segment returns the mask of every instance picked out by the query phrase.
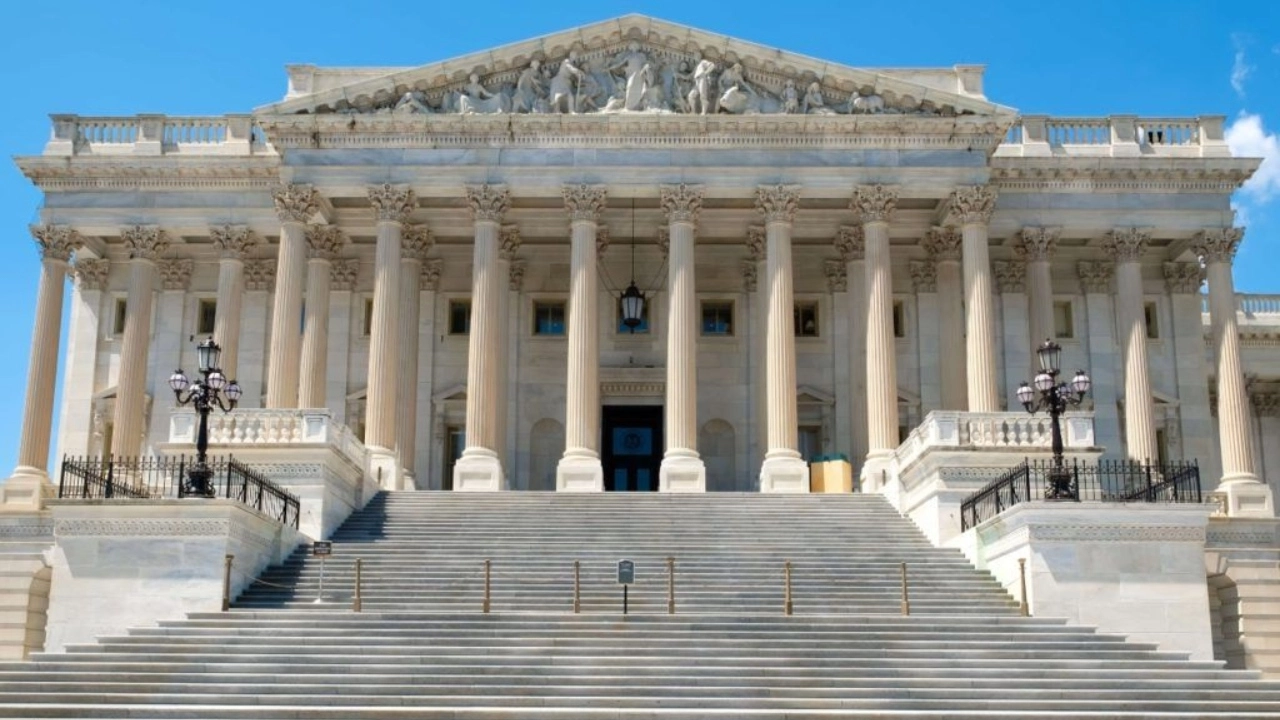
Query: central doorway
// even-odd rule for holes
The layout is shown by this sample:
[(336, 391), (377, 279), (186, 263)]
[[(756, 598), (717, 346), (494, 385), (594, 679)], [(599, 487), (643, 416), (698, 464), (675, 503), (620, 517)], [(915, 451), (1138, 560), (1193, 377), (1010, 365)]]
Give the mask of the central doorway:
[(605, 491), (628, 491), (649, 492), (658, 490), (659, 471), (663, 449), (663, 407), (659, 405), (638, 405), (634, 406), (604, 406), (602, 416), (602, 460)]

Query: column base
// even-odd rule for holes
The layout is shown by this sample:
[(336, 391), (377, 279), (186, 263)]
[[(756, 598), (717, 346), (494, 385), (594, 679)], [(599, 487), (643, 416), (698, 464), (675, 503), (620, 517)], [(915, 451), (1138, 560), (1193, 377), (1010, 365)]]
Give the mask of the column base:
[(1209, 498), (1219, 504), (1219, 510), (1217, 514), (1229, 517), (1275, 518), (1274, 500), (1271, 488), (1253, 475), (1223, 477), (1216, 489), (1209, 494)]
[(29, 466), (19, 466), (10, 477), (0, 484), (0, 513), (21, 513), (38, 512), (43, 508), (43, 499), (55, 497), (58, 490), (50, 481), (44, 470)]
[(396, 454), (394, 451), (378, 447), (369, 447), (368, 452), (368, 474), (378, 487), (383, 490), (403, 490), (403, 473)]
[(467, 448), (454, 466), (453, 490), (461, 492), (499, 492), (505, 489), (505, 480), (501, 462), (493, 451), (482, 448)]
[(660, 467), (659, 488), (660, 492), (706, 492), (706, 479), (705, 464), (695, 451), (679, 451), (675, 453), (669, 452), (663, 459)]
[(567, 492), (602, 492), (604, 488), (603, 481), (603, 469), (600, 459), (592, 454), (567, 454), (558, 463), (556, 475), (556, 490)]
[(900, 495), (894, 455), (891, 451), (874, 451), (866, 457), (859, 474), (859, 487), (862, 492), (883, 494), (897, 508), (900, 504)]
[(810, 489), (810, 474), (808, 464), (801, 459), (798, 453), (788, 453), (764, 458), (759, 478), (760, 493), (808, 493)]

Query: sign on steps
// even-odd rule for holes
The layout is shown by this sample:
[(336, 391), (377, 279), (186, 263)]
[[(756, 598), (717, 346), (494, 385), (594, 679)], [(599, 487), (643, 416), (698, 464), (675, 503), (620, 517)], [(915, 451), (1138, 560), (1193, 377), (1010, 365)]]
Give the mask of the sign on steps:
[(635, 571), (634, 562), (629, 560), (619, 560), (617, 567), (617, 583), (623, 585), (629, 585), (634, 583)]
[(317, 541), (313, 543), (312, 554), (315, 557), (326, 557), (332, 554), (332, 541)]

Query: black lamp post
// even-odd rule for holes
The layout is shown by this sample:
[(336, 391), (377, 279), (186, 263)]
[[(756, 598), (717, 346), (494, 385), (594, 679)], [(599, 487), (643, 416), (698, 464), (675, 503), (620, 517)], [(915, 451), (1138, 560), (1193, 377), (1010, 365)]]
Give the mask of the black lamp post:
[(1033, 414), (1039, 410), (1047, 410), (1051, 418), (1053, 465), (1049, 475), (1050, 486), (1046, 493), (1046, 500), (1079, 500), (1078, 492), (1071, 487), (1070, 473), (1064, 466), (1063, 455), (1064, 451), (1061, 428), (1061, 416), (1069, 406), (1080, 404), (1091, 385), (1091, 380), (1083, 370), (1079, 370), (1069, 383), (1060, 383), (1056, 380), (1060, 372), (1061, 346), (1047, 338), (1037, 351), (1040, 369), (1033, 381), (1034, 387), (1026, 382), (1021, 383), (1017, 391), (1017, 397), (1027, 411)]
[(199, 418), (196, 445), (197, 454), (196, 463), (188, 471), (186, 481), (182, 488), (182, 496), (213, 497), (215, 492), (210, 482), (212, 472), (207, 463), (208, 431), (207, 418), (212, 408), (217, 405), (224, 413), (234, 409), (242, 394), (240, 386), (233, 380), (229, 381), (219, 368), (221, 348), (210, 338), (197, 345), (198, 368), (203, 377), (192, 383), (180, 368), (169, 378), (169, 384), (175, 393), (178, 405), (192, 404)]

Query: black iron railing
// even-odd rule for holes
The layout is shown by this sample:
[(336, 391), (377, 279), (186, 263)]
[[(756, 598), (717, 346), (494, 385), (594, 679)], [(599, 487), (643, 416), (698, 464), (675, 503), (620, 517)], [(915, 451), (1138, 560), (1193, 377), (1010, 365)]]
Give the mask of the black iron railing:
[[(1147, 464), (1124, 460), (1106, 460), (1095, 463), (1082, 463), (1077, 460), (1056, 469), (1051, 460), (1028, 461), (1010, 468), (991, 468), (986, 470), (994, 479), (963, 502), (961, 506), (962, 530), (967, 530), (1022, 502), (1039, 499), (1115, 502), (1190, 503), (1203, 503), (1198, 466), (1196, 462), (1180, 462), (1160, 464)], [(965, 475), (982, 472), (979, 468), (965, 468)]]
[[(197, 497), (189, 494), (185, 479), (194, 459), (186, 456), (121, 458), (109, 457), (65, 457), (61, 467), (58, 497), (90, 499), (152, 499)], [(207, 464), (213, 474), (210, 479), (213, 495), (202, 495), (198, 497), (224, 497), (241, 503), (296, 529), (299, 525), (300, 513), (298, 498), (275, 485), (253, 469), (231, 457), (209, 459)]]

